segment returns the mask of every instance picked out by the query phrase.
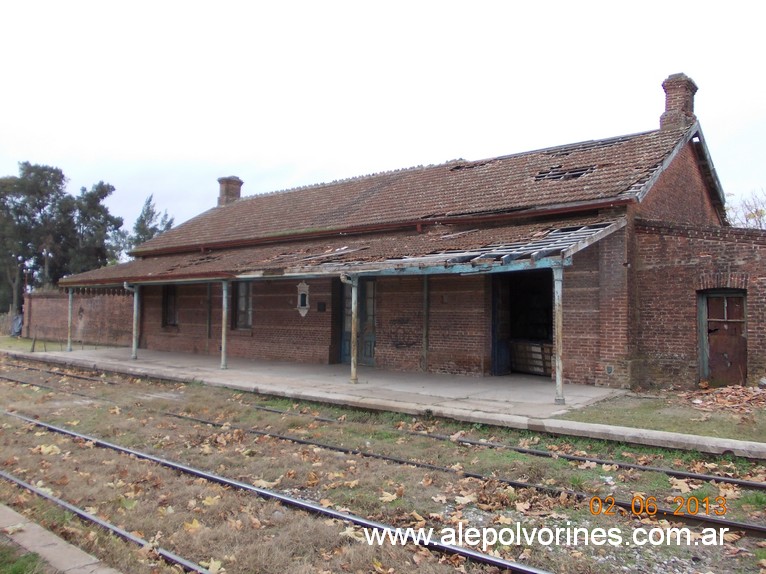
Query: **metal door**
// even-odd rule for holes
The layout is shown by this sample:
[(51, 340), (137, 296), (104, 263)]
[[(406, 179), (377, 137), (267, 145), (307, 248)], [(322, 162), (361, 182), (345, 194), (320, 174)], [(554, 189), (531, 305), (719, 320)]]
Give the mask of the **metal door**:
[[(374, 366), (375, 346), (375, 284), (374, 279), (360, 279), (358, 286), (359, 336), (359, 352), (358, 363), (362, 365)], [(351, 308), (351, 286), (344, 283), (343, 288), (344, 306), (341, 357), (342, 363), (350, 363), (351, 349), (351, 327), (352, 323)]]
[(702, 374), (712, 386), (718, 386), (744, 384), (747, 378), (746, 301), (744, 293), (711, 293), (705, 295), (703, 299), (704, 325), (704, 341), (703, 354), (705, 361)]

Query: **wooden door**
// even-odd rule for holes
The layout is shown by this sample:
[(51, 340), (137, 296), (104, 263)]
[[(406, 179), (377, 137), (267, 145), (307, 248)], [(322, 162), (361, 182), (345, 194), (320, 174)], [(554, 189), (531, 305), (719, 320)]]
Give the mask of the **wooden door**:
[(745, 384), (747, 377), (746, 301), (744, 293), (713, 293), (705, 296), (704, 300), (706, 343), (705, 353), (707, 358), (706, 373), (702, 372), (712, 386), (719, 386)]

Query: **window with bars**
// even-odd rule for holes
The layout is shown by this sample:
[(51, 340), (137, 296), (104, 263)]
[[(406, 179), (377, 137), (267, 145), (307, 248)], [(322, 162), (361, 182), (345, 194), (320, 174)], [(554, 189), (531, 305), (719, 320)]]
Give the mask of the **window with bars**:
[(252, 282), (235, 282), (233, 285), (233, 300), (232, 327), (235, 329), (247, 329), (252, 328), (253, 321), (252, 320), (253, 315), (252, 300)]
[(175, 285), (163, 285), (162, 310), (162, 326), (165, 327), (178, 325), (178, 306), (177, 289)]

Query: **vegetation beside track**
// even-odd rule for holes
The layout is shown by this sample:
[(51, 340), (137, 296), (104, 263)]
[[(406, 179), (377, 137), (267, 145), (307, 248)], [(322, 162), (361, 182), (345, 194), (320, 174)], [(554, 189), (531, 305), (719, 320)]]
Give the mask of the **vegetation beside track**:
[[(544, 449), (553, 454), (571, 453), (732, 475), (764, 481), (766, 468), (751, 461), (729, 457), (713, 458), (691, 453), (548, 436), (491, 427), (282, 400), (196, 385), (163, 384), (130, 378), (102, 376), (53, 368), (54, 373), (28, 371), (24, 374), (61, 391), (4, 382), (0, 388), (4, 404), (62, 426), (132, 447), (311, 499), (399, 526), (433, 525), (500, 526), (519, 522), (527, 528), (577, 524), (589, 529), (618, 525), (627, 532), (639, 526), (662, 525), (647, 516), (594, 516), (586, 503), (578, 502), (570, 496), (556, 497), (534, 489), (509, 487), (494, 478), (509, 477), (551, 487), (577, 490), (602, 498), (643, 493), (660, 501), (676, 496), (721, 495), (719, 486), (686, 481), (672, 482), (667, 476), (569, 461), (554, 457), (546, 459), (481, 446), (471, 447), (457, 442), (463, 437)], [(623, 567), (636, 572), (692, 572), (705, 571), (756, 572), (757, 541), (738, 535), (723, 547), (703, 548), (631, 548), (574, 547), (511, 546), (494, 548), (504, 556), (557, 572), (610, 572)], [(13, 426), (2, 430), (7, 445), (20, 440), (19, 463), (8, 457), (6, 468), (20, 467), (58, 491), (73, 493), (75, 480), (65, 472), (68, 482), (40, 464), (72, 451), (51, 436)], [(128, 481), (117, 474), (118, 492), (126, 502), (102, 506), (124, 521), (136, 519), (134, 509), (141, 508), (142, 531), (162, 530), (168, 522), (139, 481)], [(452, 468), (450, 473), (432, 471), (295, 444), (272, 437), (248, 435), (249, 427)], [(732, 519), (766, 522), (757, 494), (729, 488)], [(412, 570), (413, 555), (394, 556), (385, 552), (357, 553), (368, 565), (360, 571), (408, 572)], [(228, 572), (242, 571), (243, 560), (234, 553), (219, 557)], [(166, 416), (163, 412), (181, 413), (216, 421), (222, 428)], [(417, 434), (425, 431), (452, 436), (453, 440), (439, 441)], [(116, 485), (110, 465), (105, 465), (105, 481)], [(45, 455), (43, 447), (56, 444), (61, 453)], [(486, 481), (466, 476), (467, 471), (490, 475)], [(208, 496), (197, 496), (197, 507), (206, 510), (202, 502)], [(5, 374), (22, 374), (6, 364)], [(452, 568), (471, 568), (459, 561)], [(176, 513), (184, 505), (171, 504)], [(115, 470), (124, 464), (115, 459)]]

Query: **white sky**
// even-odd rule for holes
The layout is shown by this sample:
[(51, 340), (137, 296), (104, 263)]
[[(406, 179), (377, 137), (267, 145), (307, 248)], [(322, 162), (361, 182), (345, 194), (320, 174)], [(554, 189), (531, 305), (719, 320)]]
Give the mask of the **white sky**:
[(656, 129), (664, 106), (663, 80), (671, 73), (684, 72), (700, 86), (694, 105), (725, 192), (736, 196), (766, 187), (763, 135), (766, 131), (763, 23), (766, 4), (758, 2), (667, 1), (624, 2), (562, 1), (294, 1), (51, 1), (5, 0), (0, 45), (0, 175), (17, 175), (20, 160), (60, 167), (69, 178), (71, 193), (104, 179), (117, 188), (109, 207), (131, 227), (148, 194), (179, 223), (216, 205), (219, 176), (236, 175), (245, 180), (244, 195), (458, 158), (479, 159), (568, 143)]

